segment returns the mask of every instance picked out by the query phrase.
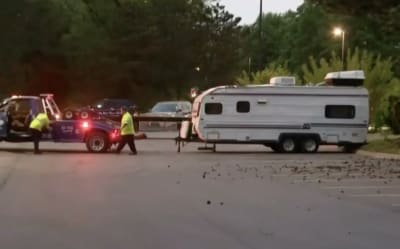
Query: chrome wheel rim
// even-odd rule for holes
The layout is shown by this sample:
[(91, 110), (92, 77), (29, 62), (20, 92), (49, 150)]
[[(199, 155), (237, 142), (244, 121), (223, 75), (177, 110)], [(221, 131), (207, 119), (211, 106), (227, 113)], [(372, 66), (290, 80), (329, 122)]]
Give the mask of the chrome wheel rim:
[(304, 144), (304, 150), (307, 152), (314, 152), (316, 150), (317, 146), (317, 145), (316, 141), (312, 139), (309, 139), (305, 141)]
[(283, 143), (283, 146), (282, 146), (285, 152), (293, 152), (295, 148), (295, 141), (292, 139), (285, 139)]
[(105, 142), (103, 138), (99, 136), (93, 136), (95, 137), (91, 137), (90, 140), (89, 145), (90, 143), (90, 148), (94, 151), (98, 152), (102, 151), (103, 147), (104, 149), (105, 143)]

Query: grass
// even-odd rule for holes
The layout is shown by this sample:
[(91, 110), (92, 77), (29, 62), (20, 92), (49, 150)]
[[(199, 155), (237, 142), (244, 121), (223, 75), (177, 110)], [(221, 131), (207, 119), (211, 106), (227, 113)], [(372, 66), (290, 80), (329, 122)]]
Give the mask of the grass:
[(368, 144), (363, 147), (362, 149), (368, 151), (386, 153), (396, 154), (400, 154), (400, 138), (388, 138), (386, 139), (382, 139), (370, 140)]

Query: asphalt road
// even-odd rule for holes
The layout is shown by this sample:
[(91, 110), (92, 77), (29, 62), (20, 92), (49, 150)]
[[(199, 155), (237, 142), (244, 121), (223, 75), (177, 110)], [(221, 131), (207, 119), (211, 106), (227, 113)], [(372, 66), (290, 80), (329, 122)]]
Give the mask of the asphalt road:
[(173, 141), (148, 139), (137, 143), (139, 154), (135, 156), (128, 155), (127, 148), (122, 155), (106, 154), (88, 154), (82, 144), (61, 144), (43, 143), (44, 154), (36, 156), (32, 153), (31, 144), (0, 144), (0, 248), (68, 249), (171, 248), (227, 249), (244, 248), (308, 248), (353, 248), (391, 248), (396, 249), (400, 247), (400, 162), (391, 160), (377, 160), (354, 155), (336, 153), (334, 148), (322, 148), (325, 152), (312, 155), (293, 154), (289, 155), (272, 153), (262, 146), (217, 146), (217, 152), (197, 151), (198, 143), (185, 146), (182, 153), (177, 155)]

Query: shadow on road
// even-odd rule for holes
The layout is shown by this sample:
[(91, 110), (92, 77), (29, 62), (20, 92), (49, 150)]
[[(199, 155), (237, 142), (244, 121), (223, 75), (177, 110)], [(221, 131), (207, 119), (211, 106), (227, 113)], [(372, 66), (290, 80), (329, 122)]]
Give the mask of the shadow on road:
[[(245, 151), (239, 150), (224, 150), (213, 152), (210, 150), (190, 150), (186, 151), (184, 150), (179, 153), (175, 151), (167, 150), (164, 151), (160, 150), (139, 150), (139, 154), (144, 155), (197, 155), (202, 155), (206, 154), (213, 155), (259, 155), (263, 154), (268, 155), (290, 155), (291, 157), (296, 156), (313, 156), (324, 155), (347, 154), (339, 151), (321, 151), (313, 154), (295, 153), (278, 153), (266, 150), (267, 151), (259, 151), (249, 150)], [(54, 149), (42, 148), (41, 150), (43, 154), (79, 154), (112, 155), (116, 155), (111, 151), (100, 153), (93, 153), (88, 151), (84, 149)], [(33, 154), (33, 149), (29, 148), (6, 148), (2, 147), (4, 148), (0, 148), (0, 152), (6, 152), (20, 154)]]
[[(90, 152), (84, 150), (64, 149), (41, 149), (42, 153), (47, 154), (45, 153), (58, 154), (90, 154)], [(21, 148), (2, 148), (1, 147), (0, 152), (5, 152), (21, 154), (33, 154), (33, 149)], [(105, 154), (107, 153), (102, 153)]]

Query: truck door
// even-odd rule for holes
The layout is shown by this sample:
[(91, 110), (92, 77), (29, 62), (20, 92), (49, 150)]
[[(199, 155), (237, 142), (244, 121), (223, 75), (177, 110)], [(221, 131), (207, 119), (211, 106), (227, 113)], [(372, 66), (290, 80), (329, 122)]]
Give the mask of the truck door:
[(84, 139), (86, 125), (83, 124), (87, 123), (89, 122), (83, 121), (84, 122), (72, 120), (58, 120), (53, 123), (53, 128), (52, 135), (54, 140), (62, 142), (83, 141), (83, 137)]

